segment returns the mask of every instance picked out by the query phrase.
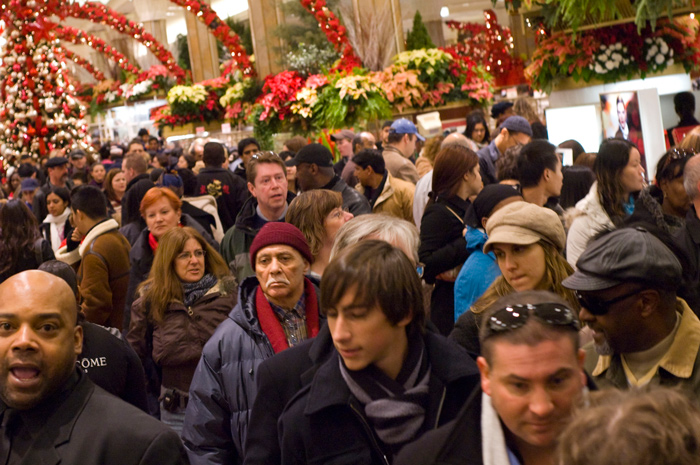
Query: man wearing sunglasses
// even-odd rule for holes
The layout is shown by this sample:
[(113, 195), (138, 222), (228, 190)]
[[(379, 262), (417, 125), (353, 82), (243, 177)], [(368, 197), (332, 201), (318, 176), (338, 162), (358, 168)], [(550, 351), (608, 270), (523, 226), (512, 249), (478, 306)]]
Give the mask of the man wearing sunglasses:
[(660, 240), (644, 228), (627, 227), (603, 234), (591, 242), (577, 261), (577, 271), (561, 283), (566, 287), (575, 290), (581, 305), (580, 318), (593, 332), (594, 344), (586, 346), (586, 368), (600, 387), (612, 386), (622, 389), (649, 384), (680, 385), (700, 396), (700, 321), (683, 299), (677, 298), (676, 291), (681, 281), (682, 266), (674, 253)]
[(475, 389), (454, 421), (425, 435), (402, 450), (393, 465), (447, 464), (454, 465), (523, 465), (553, 463), (557, 439), (569, 422), (573, 408), (582, 398), (586, 389), (586, 376), (583, 370), (584, 353), (579, 347), (578, 339), (579, 323), (574, 312), (559, 296), (547, 291), (526, 291), (501, 297), (484, 312), (480, 334), (482, 353), (477, 362), (481, 375), (481, 386)]

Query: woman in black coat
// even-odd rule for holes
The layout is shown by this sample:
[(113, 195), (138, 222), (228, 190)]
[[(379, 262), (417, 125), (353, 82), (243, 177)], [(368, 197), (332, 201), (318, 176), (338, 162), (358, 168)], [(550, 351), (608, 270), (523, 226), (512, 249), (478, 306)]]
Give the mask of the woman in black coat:
[(435, 285), (431, 299), (431, 320), (443, 335), (448, 336), (454, 325), (454, 283), (461, 267), (468, 257), (464, 232), (464, 220), (469, 204), (469, 198), (478, 194), (483, 186), (479, 169), (478, 156), (467, 148), (457, 145), (450, 145), (440, 150), (436, 157), (433, 174), (433, 190), (421, 222), (419, 258), (424, 265), (424, 278), (427, 283)]

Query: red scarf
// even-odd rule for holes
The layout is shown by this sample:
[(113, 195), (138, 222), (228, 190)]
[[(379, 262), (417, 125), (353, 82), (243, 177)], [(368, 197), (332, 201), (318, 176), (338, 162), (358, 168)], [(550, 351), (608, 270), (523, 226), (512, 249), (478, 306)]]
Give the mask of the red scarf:
[(148, 237), (148, 243), (154, 254), (158, 246), (158, 241), (153, 234), (149, 232)]
[[(264, 294), (261, 285), (257, 287), (255, 300), (259, 323), (263, 331), (268, 338), (275, 353), (281, 352), (289, 347), (284, 330), (280, 322), (275, 315), (274, 311)], [(317, 298), (314, 286), (307, 278), (304, 278), (304, 283), (307, 337), (312, 338), (318, 334), (319, 328), (319, 312)]]

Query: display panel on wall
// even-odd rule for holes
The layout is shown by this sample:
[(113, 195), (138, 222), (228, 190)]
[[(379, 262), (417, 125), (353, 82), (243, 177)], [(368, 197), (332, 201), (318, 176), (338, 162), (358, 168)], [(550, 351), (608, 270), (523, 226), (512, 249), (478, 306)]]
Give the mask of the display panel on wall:
[(646, 163), (639, 100), (636, 90), (631, 92), (617, 92), (600, 94), (601, 110), (601, 115), (603, 126), (603, 138), (618, 138), (627, 140), (635, 144), (639, 150), (645, 171), (648, 171)]

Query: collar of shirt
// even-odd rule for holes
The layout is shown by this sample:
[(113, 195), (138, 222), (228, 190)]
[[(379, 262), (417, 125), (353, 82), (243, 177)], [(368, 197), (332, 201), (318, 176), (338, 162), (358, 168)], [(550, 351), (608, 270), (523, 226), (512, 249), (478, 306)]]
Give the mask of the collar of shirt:
[(293, 316), (300, 318), (305, 318), (305, 293), (302, 293), (301, 297), (294, 307), (294, 308), (290, 310), (286, 310), (276, 305), (268, 300), (269, 303), (279, 321), (282, 322), (290, 316), (289, 313), (293, 313)]

